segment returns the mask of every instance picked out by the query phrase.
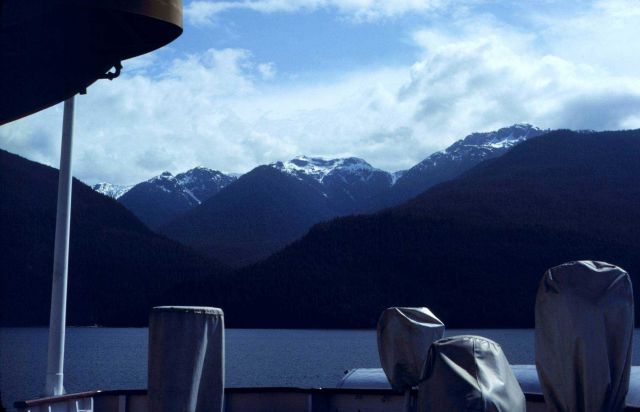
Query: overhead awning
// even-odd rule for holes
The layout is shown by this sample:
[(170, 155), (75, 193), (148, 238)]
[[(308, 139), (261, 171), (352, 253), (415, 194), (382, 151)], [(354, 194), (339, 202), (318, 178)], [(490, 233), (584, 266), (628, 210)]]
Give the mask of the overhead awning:
[(54, 105), (82, 91), (110, 71), (114, 72), (121, 61), (152, 51), (172, 41), (182, 33), (182, 0), (0, 0), (0, 96), (0, 125)]

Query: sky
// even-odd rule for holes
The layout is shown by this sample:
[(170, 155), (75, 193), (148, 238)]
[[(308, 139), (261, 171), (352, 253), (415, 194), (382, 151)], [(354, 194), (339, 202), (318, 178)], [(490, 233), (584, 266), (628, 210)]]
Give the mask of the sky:
[[(529, 123), (538, 127), (605, 130), (640, 128), (640, 0), (573, 1), (569, 0), (510, 1), (454, 0), (242, 0), (236, 1), (184, 0), (184, 35), (158, 51), (123, 62), (123, 74), (113, 81), (101, 80), (88, 89), (88, 94), (76, 98), (73, 174), (87, 183), (134, 184), (166, 171), (179, 173), (199, 165), (227, 172), (245, 173), (256, 166), (301, 155), (332, 157), (357, 156), (386, 171), (404, 170), (472, 132), (493, 130), (516, 123)], [(59, 105), (0, 127), (0, 148), (39, 162), (58, 166), (63, 105)]]

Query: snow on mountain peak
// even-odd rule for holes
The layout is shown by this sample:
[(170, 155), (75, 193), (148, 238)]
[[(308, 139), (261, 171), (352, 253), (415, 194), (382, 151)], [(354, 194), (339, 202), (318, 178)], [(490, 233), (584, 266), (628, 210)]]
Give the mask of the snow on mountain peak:
[(101, 182), (96, 184), (91, 188), (96, 191), (109, 197), (116, 199), (120, 198), (124, 194), (134, 186), (132, 185), (117, 185), (105, 182)]
[(219, 171), (199, 166), (182, 173), (175, 176), (178, 183), (188, 195), (195, 199), (200, 203), (208, 198), (237, 179), (237, 177), (226, 175)]
[(472, 146), (492, 148), (503, 148), (510, 147), (532, 137), (545, 133), (545, 131), (529, 124), (515, 124), (511, 126), (502, 128), (496, 131), (472, 133), (460, 141), (451, 146), (446, 151), (459, 146)]
[(201, 166), (199, 166), (182, 173), (176, 175), (176, 178), (180, 184), (186, 185), (197, 184), (203, 184), (207, 181), (212, 181), (216, 182), (221, 180), (224, 176), (221, 172)]
[(161, 173), (161, 174), (150, 179), (146, 182), (153, 183), (157, 183), (165, 181), (170, 181), (175, 180), (175, 177), (170, 172), (166, 171), (165, 171)]
[(345, 173), (358, 174), (366, 173), (367, 175), (372, 172), (379, 171), (364, 160), (356, 157), (340, 158), (331, 159), (320, 157), (298, 156), (286, 162), (276, 162), (269, 165), (281, 171), (295, 176), (299, 178), (304, 175), (312, 177), (319, 182), (323, 181), (325, 177), (331, 174), (341, 172)]
[(447, 148), (431, 155), (414, 167), (421, 170), (427, 167), (436, 166), (438, 162), (449, 160), (453, 160), (467, 158), (487, 158), (498, 154), (530, 138), (538, 136), (548, 132), (550, 130), (544, 130), (533, 126), (529, 124), (514, 124), (514, 125), (489, 132), (478, 132), (470, 134), (463, 139), (457, 141)]

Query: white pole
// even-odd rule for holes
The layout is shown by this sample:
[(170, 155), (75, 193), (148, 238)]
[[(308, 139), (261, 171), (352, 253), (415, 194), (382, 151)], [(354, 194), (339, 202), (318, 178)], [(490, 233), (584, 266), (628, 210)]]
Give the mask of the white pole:
[(64, 394), (63, 377), (66, 314), (67, 280), (68, 266), (72, 181), (71, 163), (72, 155), (72, 144), (74, 109), (74, 96), (64, 101), (64, 108), (58, 191), (52, 287), (52, 293), (50, 315), (48, 358), (45, 392), (45, 396), (56, 396)]

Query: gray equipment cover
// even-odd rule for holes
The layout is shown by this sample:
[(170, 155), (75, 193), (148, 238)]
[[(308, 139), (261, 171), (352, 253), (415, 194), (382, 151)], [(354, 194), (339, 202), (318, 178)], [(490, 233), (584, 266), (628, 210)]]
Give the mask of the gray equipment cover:
[(424, 368), (418, 394), (418, 412), (456, 412), (460, 411), (513, 412), (526, 412), (525, 397), (500, 346), (491, 340), (476, 336), (455, 336), (437, 341), (432, 344)]
[(397, 390), (405, 390), (415, 386), (419, 383), (422, 369), (430, 344), (444, 336), (444, 324), (427, 308), (392, 307), (384, 310), (378, 321), (377, 328), (377, 340), (381, 365), (392, 387)]
[(549, 269), (542, 278), (537, 295), (535, 313), (536, 329), (535, 334), (537, 371), (548, 410), (566, 412), (623, 411), (629, 384), (634, 318), (632, 288), (629, 276), (623, 269), (607, 263), (591, 261), (579, 261), (568, 263)]
[(222, 309), (207, 307), (154, 307), (151, 314), (149, 330), (149, 411), (158, 412), (219, 412), (223, 410), (224, 381), (224, 321)]

